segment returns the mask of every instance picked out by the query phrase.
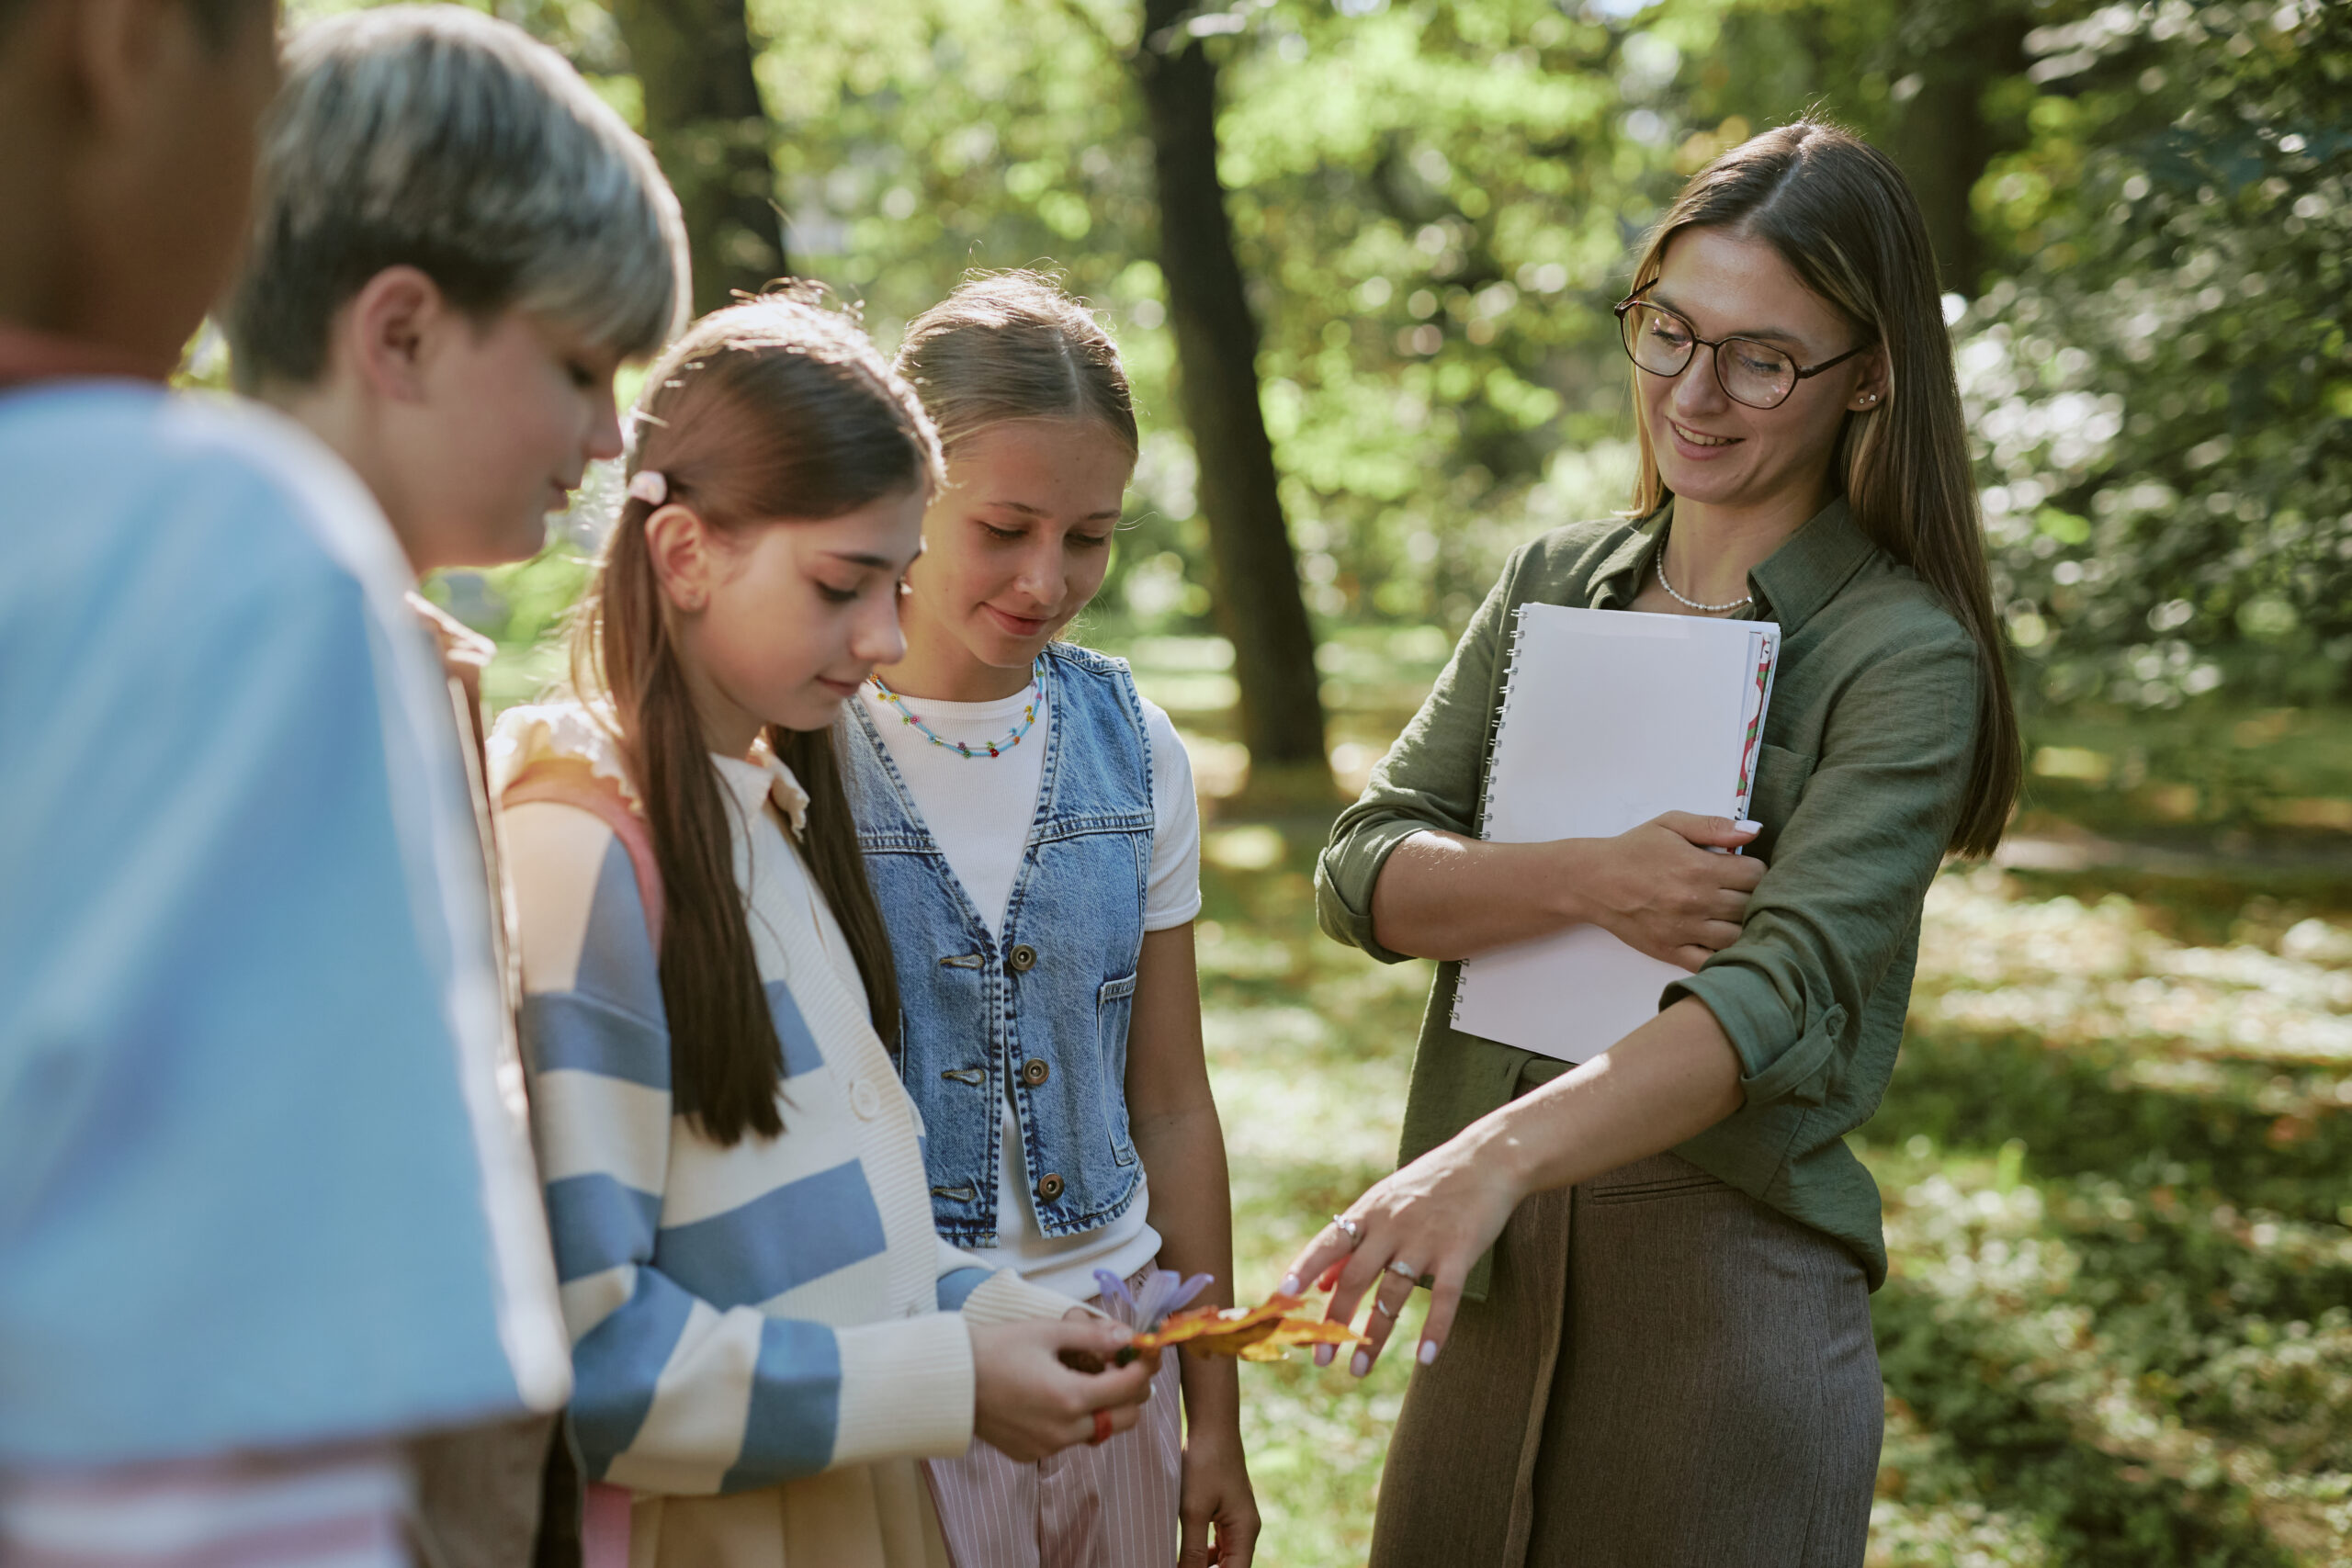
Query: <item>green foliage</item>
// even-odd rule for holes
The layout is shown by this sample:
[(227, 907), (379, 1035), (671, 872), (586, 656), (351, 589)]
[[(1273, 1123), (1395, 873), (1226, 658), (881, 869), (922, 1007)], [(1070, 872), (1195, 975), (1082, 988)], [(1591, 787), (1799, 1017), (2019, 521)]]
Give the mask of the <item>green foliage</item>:
[(1697, 25), (1635, 33), (1524, 3), (1419, 5), (1351, 16), (1306, 3), (1278, 5), (1251, 30), (1230, 74), (1231, 105), (1221, 126), (1242, 260), (1265, 288), (1267, 400), (1312, 602), (1326, 615), (1462, 622), (1506, 551), (1538, 527), (1615, 504), (1626, 377), (1606, 306), (1622, 291), (1624, 247), (1674, 181), (1661, 114), (1644, 107), (1645, 141), (1626, 137), (1620, 123), (1628, 96), (1644, 105), (1670, 92)]
[(1873, 1136), (1925, 1135), (1937, 1142), (1995, 1147), (2013, 1139), (2037, 1151), (2037, 1163), (2059, 1174), (2120, 1173), (2143, 1185), (2191, 1186), (2232, 1191), (2242, 1201), (2281, 1213), (2333, 1221), (2347, 1199), (2343, 1172), (2352, 1168), (2352, 1119), (2331, 1111), (2292, 1140), (2267, 1135), (2280, 1119), (2257, 1102), (2273, 1074), (2250, 1068), (2199, 1074), (2198, 1091), (2175, 1094), (2133, 1079), (2141, 1051), (2118, 1042), (2056, 1049), (2032, 1034), (1982, 1037), (1929, 1033), (1910, 1042), (1900, 1084), (1873, 1123)]
[(425, 583), (424, 591), (438, 605), (500, 643), (501, 652), (483, 678), (483, 699), (493, 713), (517, 703), (537, 699), (569, 678), (569, 659), (564, 636), (573, 607), (590, 582), (594, 563), (572, 536), (562, 534), (533, 560), (488, 570), (455, 570), (438, 574)]
[[(2250, 1568), (2293, 1568), (2296, 1559), (2267, 1539), (2246, 1499), (2220, 1476), (2195, 1483), (2118, 1460), (2079, 1437), (2064, 1413), (2036, 1396), (2033, 1348), (2011, 1344), (2001, 1319), (1949, 1310), (1930, 1294), (1897, 1282), (1873, 1302), (1883, 1374), (1905, 1406), (1970, 1455), (1973, 1476), (1985, 1497), (2034, 1521), (2056, 1561), (2084, 1568), (2205, 1568), (2224, 1563)], [(1969, 1355), (1954, 1355), (1958, 1337), (1975, 1339)]]
[[(1815, 106), (1883, 141), (1907, 167), (1965, 310), (1956, 327), (2007, 618), (2031, 692), (2063, 705), (2095, 696), (2132, 708), (2178, 705), (2227, 682), (2274, 703), (2342, 690), (2352, 665), (2352, 362), (2341, 306), (2352, 204), (2352, 13), (2340, 4), (2188, 0), (2102, 7), (2083, 0), (1682, 0), (1564, 6), (1538, 0), (1248, 0), (1193, 18), (1224, 59), (1223, 175), (1264, 333), (1263, 395), (1310, 604), (1326, 621), (1461, 624), (1505, 550), (1545, 525), (1621, 504), (1631, 470), (1624, 368), (1606, 316), (1643, 229), (1689, 171), (1750, 131)], [(1139, 9), (1125, 0), (874, 0), (857, 6), (752, 0), (794, 265), (863, 300), (885, 342), (967, 266), (1057, 265), (1114, 320), (1142, 395), (1146, 458), (1101, 615), (1145, 630), (1198, 630), (1208, 604), (1192, 459), (1174, 412), (1148, 156), (1127, 69)], [(564, 48), (627, 110), (636, 100), (611, 19), (594, 0), (478, 0)], [(291, 0), (295, 21), (365, 0)]]
[(2014, 639), (2058, 701), (2098, 694), (2131, 705), (2174, 705), (2228, 681), (2277, 701), (2343, 690), (2352, 652), (2352, 372), (2343, 310), (2352, 217), (2352, 11), (2338, 4), (2244, 5), (2167, 0), (2160, 6), (2052, 8), (2050, 23), (2029, 36), (2031, 144), (1995, 164), (1974, 193), (1980, 220), (2006, 248), (2010, 273), (1978, 299), (1964, 324), (1963, 379), (1987, 480), (1986, 510)]
[(2150, 832), (2185, 824), (2239, 830), (2352, 826), (2352, 802), (2340, 798), (2352, 778), (2352, 726), (2345, 723), (2341, 705), (2299, 708), (2244, 708), (2224, 693), (2167, 712), (2109, 703), (2079, 703), (2035, 722), (2025, 809), (2037, 823), (2058, 819), (2109, 831)]

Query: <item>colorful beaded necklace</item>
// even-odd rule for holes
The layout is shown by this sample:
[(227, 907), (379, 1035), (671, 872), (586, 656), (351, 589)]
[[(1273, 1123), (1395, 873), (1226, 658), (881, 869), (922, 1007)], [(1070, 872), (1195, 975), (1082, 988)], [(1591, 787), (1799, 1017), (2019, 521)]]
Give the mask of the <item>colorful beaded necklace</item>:
[(994, 758), (1018, 745), (1033, 728), (1044, 693), (1046, 660), (1041, 653), (1033, 666), (1032, 678), (1021, 720), (1001, 740), (974, 744), (944, 738), (935, 731), (876, 675), (869, 677), (879, 697), (900, 713), (903, 723), (914, 727), (931, 744), (953, 751), (966, 759)]

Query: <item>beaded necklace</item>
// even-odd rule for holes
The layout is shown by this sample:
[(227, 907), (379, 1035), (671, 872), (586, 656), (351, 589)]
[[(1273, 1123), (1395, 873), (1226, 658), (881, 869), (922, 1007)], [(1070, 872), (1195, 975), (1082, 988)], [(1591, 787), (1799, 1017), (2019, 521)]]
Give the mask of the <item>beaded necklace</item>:
[(994, 758), (1018, 745), (1034, 726), (1042, 697), (1046, 671), (1045, 658), (1041, 653), (1033, 665), (1032, 679), (1021, 721), (1001, 739), (991, 742), (968, 743), (942, 737), (876, 675), (868, 677), (880, 698), (900, 713), (904, 724), (914, 727), (930, 743), (967, 759)]
[(1653, 562), (1657, 581), (1674, 600), (1691, 610), (1710, 614), (1719, 614), (1754, 604), (1753, 593), (1730, 602), (1715, 604), (1705, 604), (1690, 599), (1676, 590), (1667, 576), (1664, 562), (1668, 535), (1662, 534)]

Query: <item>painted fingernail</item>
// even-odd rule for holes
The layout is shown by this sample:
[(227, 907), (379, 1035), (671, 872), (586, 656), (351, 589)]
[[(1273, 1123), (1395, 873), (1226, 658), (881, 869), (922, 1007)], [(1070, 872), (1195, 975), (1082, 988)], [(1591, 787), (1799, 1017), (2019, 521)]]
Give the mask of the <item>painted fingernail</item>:
[(1286, 1295), (1297, 1295), (1301, 1293), (1301, 1281), (1296, 1274), (1285, 1274), (1278, 1289), (1279, 1293)]
[(1329, 1344), (1316, 1346), (1313, 1353), (1315, 1363), (1318, 1368), (1328, 1368), (1333, 1360), (1337, 1348)]
[(1746, 832), (1760, 832), (1763, 824), (1758, 821), (1751, 820), (1741, 820), (1735, 823), (1736, 830)]
[(1418, 1357), (1419, 1363), (1426, 1366), (1433, 1362), (1438, 1353), (1439, 1346), (1437, 1342), (1431, 1339), (1424, 1339), (1419, 1347)]
[(1354, 1355), (1351, 1364), (1351, 1371), (1353, 1376), (1361, 1378), (1366, 1375), (1371, 1366), (1371, 1357), (1368, 1351), (1359, 1349)]

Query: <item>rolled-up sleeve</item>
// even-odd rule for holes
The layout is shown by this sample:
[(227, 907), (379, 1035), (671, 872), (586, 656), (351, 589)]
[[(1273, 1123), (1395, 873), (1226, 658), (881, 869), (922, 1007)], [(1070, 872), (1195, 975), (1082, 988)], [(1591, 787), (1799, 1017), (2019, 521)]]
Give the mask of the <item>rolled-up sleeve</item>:
[(1316, 869), (1318, 920), (1325, 934), (1388, 964), (1411, 956), (1382, 947), (1374, 934), (1373, 894), (1387, 858), (1403, 840), (1424, 830), (1476, 835), (1500, 662), (1507, 655), (1510, 609), (1526, 551), (1514, 554), (1472, 620), (1424, 703), (1372, 774), (1363, 795), (1340, 816)]
[(1667, 987), (1664, 1001), (1694, 997), (1710, 1009), (1738, 1055), (1748, 1107), (1823, 1103), (1836, 1088), (1865, 1006), (1889, 964), (1909, 947), (1918, 911), (1962, 811), (1972, 774), (1981, 671), (1975, 645), (1957, 624), (1946, 621), (1943, 634), (1913, 640), (1868, 663), (1834, 701), (1818, 758), (1768, 854), (1769, 868), (1751, 899), (1742, 935), (1695, 974)]

